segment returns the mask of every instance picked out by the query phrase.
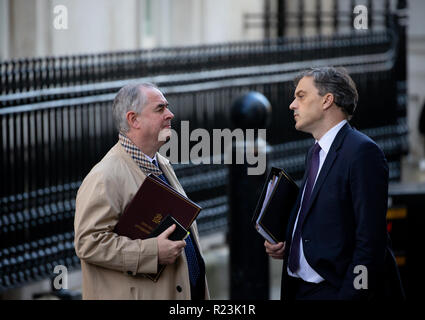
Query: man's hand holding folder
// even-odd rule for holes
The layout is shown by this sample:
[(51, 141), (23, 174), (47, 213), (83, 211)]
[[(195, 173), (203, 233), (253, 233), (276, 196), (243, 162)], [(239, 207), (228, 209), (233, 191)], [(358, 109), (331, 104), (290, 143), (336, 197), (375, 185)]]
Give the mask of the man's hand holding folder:
[(190, 232), (183, 227), (172, 215), (167, 215), (151, 233), (148, 237), (157, 237), (158, 245), (158, 263), (161, 265), (166, 265), (174, 263), (177, 258), (182, 252), (186, 245), (185, 239), (189, 236)]
[(186, 245), (186, 241), (182, 240), (173, 241), (168, 239), (175, 230), (176, 228), (176, 224), (174, 224), (168, 228), (157, 237), (158, 243), (158, 263), (161, 265), (166, 265), (174, 263), (178, 256), (180, 256)]
[(276, 244), (272, 244), (266, 240), (265, 239), (264, 245), (266, 249), (266, 253), (271, 257), (275, 259), (283, 259), (284, 254), (285, 250), (286, 242), (280, 242)]

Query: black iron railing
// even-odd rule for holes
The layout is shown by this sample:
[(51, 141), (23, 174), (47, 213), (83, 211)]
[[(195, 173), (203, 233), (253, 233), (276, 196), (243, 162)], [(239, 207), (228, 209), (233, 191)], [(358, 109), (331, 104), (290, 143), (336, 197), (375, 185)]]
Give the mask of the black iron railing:
[[(292, 78), (300, 70), (311, 66), (328, 65), (343, 65), (348, 69), (357, 84), (360, 96), (358, 111), (351, 123), (376, 140), (383, 149), (390, 164), (390, 177), (392, 181), (400, 180), (400, 157), (406, 150), (406, 134), (405, 107), (400, 77), (395, 78), (395, 70), (406, 56), (400, 56), (400, 38), (398, 32), (388, 31), (361, 34), (325, 36), (291, 39), (286, 38), (256, 42), (111, 53), (85, 56), (37, 58), (1, 62), (0, 73), (0, 147), (1, 157), (0, 206), (0, 292), (53, 274), (53, 265), (63, 264), (70, 268), (77, 267), (79, 262), (73, 250), (73, 224), (76, 192), (83, 178), (117, 140), (117, 134), (112, 123), (111, 102), (120, 87), (132, 81), (149, 81), (157, 83), (169, 101), (174, 114), (173, 127), (179, 133), (181, 121), (189, 121), (190, 129), (203, 128), (210, 132), (214, 129), (231, 128), (229, 110), (234, 100), (244, 92), (253, 90), (261, 92), (270, 100), (273, 110), (272, 120), (267, 130), (267, 141), (272, 146), (268, 155), (269, 164), (284, 167), (296, 179), (301, 179), (304, 168), (304, 155), (311, 143), (310, 137), (295, 130), (289, 107), (293, 94)], [(227, 224), (227, 180), (228, 170), (225, 165), (213, 165), (175, 164), (176, 173), (189, 196), (204, 208), (198, 219), (201, 235), (226, 229)]]

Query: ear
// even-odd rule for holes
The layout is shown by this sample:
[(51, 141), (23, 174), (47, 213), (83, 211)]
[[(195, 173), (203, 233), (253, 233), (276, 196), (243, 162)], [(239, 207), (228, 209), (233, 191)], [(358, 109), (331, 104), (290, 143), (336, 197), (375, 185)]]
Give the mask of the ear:
[(323, 96), (323, 101), (322, 99), (323, 110), (326, 110), (330, 108), (334, 103), (334, 97), (332, 93), (328, 93)]
[(137, 112), (132, 111), (128, 111), (126, 114), (126, 116), (127, 122), (130, 128), (134, 128), (137, 129), (140, 127), (140, 123)]

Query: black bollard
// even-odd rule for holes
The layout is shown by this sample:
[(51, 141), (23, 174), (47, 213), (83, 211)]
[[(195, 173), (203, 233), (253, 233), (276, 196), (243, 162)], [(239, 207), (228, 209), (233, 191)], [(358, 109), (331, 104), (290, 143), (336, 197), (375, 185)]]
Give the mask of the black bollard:
[(230, 213), (229, 220), (229, 232), (228, 237), (230, 252), (230, 299), (239, 299), (267, 300), (269, 296), (269, 267), (268, 258), (264, 246), (264, 240), (253, 227), (251, 220), (264, 183), (266, 178), (267, 164), (263, 174), (248, 175), (248, 168), (254, 167), (248, 163), (245, 155), (243, 164), (236, 164), (235, 157), (238, 152), (243, 152), (249, 145), (247, 138), (247, 129), (255, 129), (256, 136), (255, 147), (255, 152), (263, 152), (265, 160), (266, 141), (258, 137), (258, 129), (265, 129), (270, 119), (271, 111), (271, 106), (268, 100), (261, 94), (257, 92), (249, 92), (235, 100), (231, 109), (231, 119), (235, 130), (239, 128), (244, 131), (245, 142), (241, 145), (241, 143), (233, 143), (232, 150), (232, 162), (229, 166), (229, 184), (228, 189)]

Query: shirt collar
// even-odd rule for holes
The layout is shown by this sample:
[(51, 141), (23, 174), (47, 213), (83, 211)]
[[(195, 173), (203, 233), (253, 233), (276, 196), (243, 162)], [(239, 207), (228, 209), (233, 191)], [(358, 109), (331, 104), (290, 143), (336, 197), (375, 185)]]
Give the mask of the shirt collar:
[(153, 158), (152, 158), (145, 154), (142, 154), (152, 163), (155, 159), (156, 163), (158, 163), (156, 153), (155, 154)]
[(325, 134), (318, 142), (322, 150), (327, 154), (336, 136), (340, 130), (347, 122), (348, 121), (344, 119), (325, 133)]
[(119, 140), (121, 144), (125, 150), (137, 164), (141, 170), (147, 174), (151, 173), (157, 176), (163, 174), (159, 167), (153, 164), (152, 161), (155, 160), (158, 164), (156, 152), (154, 158), (150, 158), (139, 149), (123, 132), (119, 132)]

